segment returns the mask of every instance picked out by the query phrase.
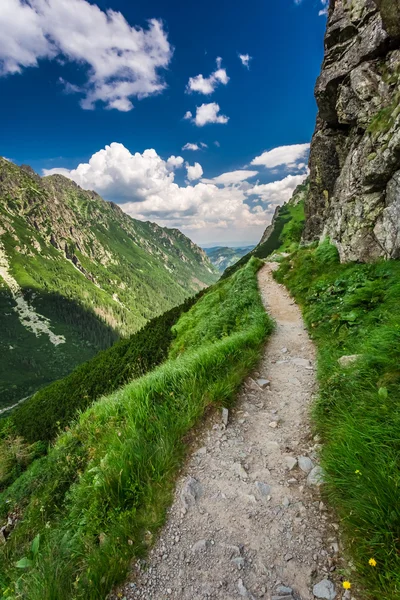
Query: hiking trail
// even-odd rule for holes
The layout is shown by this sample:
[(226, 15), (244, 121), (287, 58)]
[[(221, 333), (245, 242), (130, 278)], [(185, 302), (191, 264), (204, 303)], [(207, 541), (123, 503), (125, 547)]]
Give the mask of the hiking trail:
[(271, 272), (277, 265), (268, 262), (259, 272), (259, 284), (265, 308), (277, 325), (267, 344), (257, 371), (244, 382), (234, 409), (213, 415), (201, 428), (198, 448), (189, 458), (177, 483), (175, 498), (157, 542), (146, 561), (136, 561), (127, 582), (111, 598), (166, 600), (170, 598), (182, 600), (220, 599), (237, 600), (241, 598), (273, 600), (300, 600), (352, 598), (352, 594), (341, 589), (338, 570), (346, 564), (340, 554), (337, 523), (320, 498), (321, 470), (317, 463), (318, 439), (312, 437), (309, 412), (316, 385), (314, 370), (315, 350), (302, 321), (300, 310), (284, 287), (273, 280)]

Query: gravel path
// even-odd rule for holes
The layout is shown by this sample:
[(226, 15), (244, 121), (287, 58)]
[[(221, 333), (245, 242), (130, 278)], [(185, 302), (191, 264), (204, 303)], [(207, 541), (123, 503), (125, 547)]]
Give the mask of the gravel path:
[(309, 408), (315, 386), (314, 365), (315, 351), (302, 322), (300, 311), (283, 286), (276, 283), (271, 276), (272, 264), (266, 264), (259, 273), (259, 282), (265, 308), (276, 321), (276, 329), (267, 346), (258, 371), (245, 382), (234, 410), (220, 414), (206, 424), (200, 435), (200, 445), (190, 458), (177, 485), (176, 496), (159, 539), (147, 561), (139, 561), (133, 565), (129, 580), (114, 596), (128, 600), (140, 598), (158, 600), (171, 598), (183, 600), (217, 599), (232, 600), (263, 598), (269, 600), (311, 600), (315, 597), (330, 600), (343, 597), (350, 598), (350, 593), (341, 589), (337, 571), (344, 566), (337, 539), (338, 526), (319, 498), (321, 478), (319, 468), (316, 464), (318, 445), (310, 433)]

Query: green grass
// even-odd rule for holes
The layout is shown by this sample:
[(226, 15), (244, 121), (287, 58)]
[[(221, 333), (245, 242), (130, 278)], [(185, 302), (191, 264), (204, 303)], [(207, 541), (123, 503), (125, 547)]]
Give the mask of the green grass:
[[(320, 387), (319, 396), (314, 408), (314, 424), (322, 439), (322, 464), (327, 473), (326, 494), (337, 512), (341, 522), (347, 546), (358, 571), (345, 574), (352, 580), (355, 596), (371, 599), (399, 600), (400, 594), (400, 280), (400, 263), (396, 261), (382, 261), (375, 264), (339, 264), (337, 249), (325, 242), (319, 246), (299, 250), (283, 261), (275, 276), (278, 281), (284, 283), (302, 307), (305, 320), (318, 349), (318, 376)], [(342, 355), (360, 354), (360, 361), (347, 368), (340, 367), (338, 360)], [(375, 569), (367, 563), (372, 556), (378, 562)]]
[(203, 252), (178, 230), (163, 228), (153, 223), (134, 220), (112, 203), (104, 201), (96, 194), (81, 189), (70, 180), (59, 175), (41, 178), (0, 157), (0, 246), (5, 251), (12, 275), (19, 285), (26, 300), (41, 314), (50, 320), (50, 327), (57, 334), (65, 336), (66, 343), (55, 348), (44, 334), (37, 337), (23, 326), (14, 310), (16, 304), (0, 276), (0, 350), (2, 357), (0, 368), (0, 409), (13, 405), (53, 381), (64, 377), (76, 367), (110, 346), (121, 337), (127, 337), (144, 326), (147, 321), (180, 304), (203, 288), (217, 281), (218, 274)]
[[(0, 498), (0, 518), (4, 519), (10, 511), (17, 510), (21, 518), (6, 544), (0, 547), (0, 587), (5, 598), (23, 598), (27, 600), (98, 600), (104, 598), (114, 584), (124, 578), (131, 558), (146, 552), (165, 516), (165, 511), (171, 500), (175, 476), (185, 454), (185, 436), (211, 406), (219, 406), (230, 403), (244, 378), (257, 363), (265, 340), (272, 329), (272, 322), (264, 311), (258, 290), (256, 274), (261, 262), (253, 258), (244, 269), (210, 289), (176, 325), (176, 339), (171, 351), (171, 358), (151, 372), (96, 403), (60, 436), (47, 456), (36, 461)], [(219, 315), (210, 320), (209, 310), (222, 295), (224, 299)], [(25, 568), (17, 568), (16, 563), (24, 558)], [(238, 289), (245, 300), (238, 302)]]
[(248, 262), (252, 256), (257, 258), (264, 259), (276, 252), (285, 252), (294, 251), (298, 246), (300, 242), (305, 223), (304, 204), (304, 199), (309, 187), (309, 183), (307, 179), (303, 184), (299, 185), (294, 192), (292, 200), (280, 207), (273, 221), (273, 228), (264, 242), (260, 243), (252, 250), (233, 265), (227, 268), (223, 274), (222, 279), (230, 276)]
[(98, 354), (91, 360), (78, 367), (64, 379), (59, 380), (40, 390), (13, 412), (10, 418), (17, 435), (22, 436), (28, 443), (53, 440), (57, 433), (71, 422), (78, 410), (83, 411), (101, 396), (111, 393), (121, 386), (144, 374), (166, 359), (173, 336), (171, 328), (183, 312), (188, 310), (196, 300), (196, 296), (181, 305), (151, 320), (140, 330), (129, 338), (121, 340), (108, 349)]

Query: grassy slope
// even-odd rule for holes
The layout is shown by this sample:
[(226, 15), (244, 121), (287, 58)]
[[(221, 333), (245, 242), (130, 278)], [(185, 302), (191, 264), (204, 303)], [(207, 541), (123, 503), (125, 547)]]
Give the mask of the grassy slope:
[[(315, 426), (323, 441), (322, 462), (327, 474), (326, 491), (341, 520), (348, 547), (358, 572), (346, 574), (351, 580), (357, 596), (374, 599), (397, 600), (400, 596), (400, 359), (400, 262), (384, 261), (372, 265), (358, 264), (339, 264), (336, 249), (325, 242), (317, 248), (301, 249), (282, 263), (275, 277), (285, 284), (302, 307), (306, 322), (318, 348), (318, 375), (320, 386), (319, 397), (314, 409)], [(361, 359), (351, 367), (343, 368), (338, 363), (338, 357), (360, 353)], [(370, 557), (378, 561), (375, 568), (369, 565)]]
[[(47, 456), (35, 462), (0, 498), (0, 515), (5, 518), (10, 511), (17, 510), (22, 517), (6, 544), (0, 548), (0, 583), (5, 598), (23, 598), (27, 600), (103, 599), (112, 585), (124, 576), (131, 557), (145, 552), (162, 521), (172, 493), (174, 477), (185, 453), (184, 436), (209, 406), (230, 403), (243, 379), (258, 360), (264, 340), (273, 327), (263, 308), (257, 286), (256, 273), (261, 263), (253, 258), (244, 269), (210, 289), (178, 323), (170, 359), (155, 370), (96, 403), (82, 415), (69, 431), (61, 435)], [(28, 559), (25, 570), (16, 568), (15, 562), (22, 558)]]
[[(126, 336), (138, 330), (151, 318), (181, 303), (203, 286), (215, 282), (217, 273), (199, 248), (177, 230), (162, 228), (153, 223), (136, 221), (97, 195), (83, 190), (62, 176), (41, 178), (0, 158), (0, 242), (4, 247), (10, 266), (10, 272), (23, 290), (24, 296), (39, 313), (50, 319), (52, 331), (65, 336), (67, 343), (55, 348), (44, 335), (37, 338), (22, 326), (14, 310), (15, 303), (0, 277), (0, 307), (3, 327), (0, 332), (0, 347), (3, 357), (0, 373), (0, 409), (15, 403), (52, 381), (65, 376), (77, 366), (109, 346), (121, 336)], [(72, 256), (86, 272), (86, 276), (72, 263)]]
[(115, 390), (119, 387), (144, 374), (162, 362), (167, 357), (170, 344), (173, 338), (171, 328), (183, 312), (189, 309), (196, 300), (196, 296), (181, 305), (151, 320), (140, 330), (128, 338), (119, 341), (110, 348), (100, 353), (89, 361), (79, 366), (69, 375), (63, 379), (59, 380), (40, 390), (13, 412), (9, 419), (15, 433), (31, 443), (39, 441), (51, 441), (59, 431), (69, 424), (78, 410), (84, 410), (98, 398)]
[[(228, 277), (245, 264), (253, 256), (263, 259), (266, 258), (275, 252), (282, 252), (293, 251), (299, 244), (304, 226), (304, 200), (302, 199), (296, 204), (287, 203), (280, 208), (274, 222), (274, 228), (266, 241), (257, 245), (253, 250), (244, 256), (237, 262), (226, 269), (222, 277)], [(304, 194), (305, 184), (296, 188), (300, 194)]]

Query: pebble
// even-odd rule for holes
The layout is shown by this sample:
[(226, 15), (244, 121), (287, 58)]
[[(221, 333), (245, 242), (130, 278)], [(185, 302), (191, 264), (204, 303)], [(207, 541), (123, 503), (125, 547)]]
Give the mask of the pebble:
[(229, 417), (229, 410), (226, 408), (222, 408), (222, 420), (224, 425), (226, 426), (228, 425)]
[(297, 464), (297, 459), (294, 457), (290, 456), (286, 456), (285, 459), (286, 465), (289, 470), (291, 470), (295, 468)]
[(314, 466), (313, 463), (309, 457), (305, 456), (299, 456), (297, 460), (298, 460), (298, 464), (300, 469), (304, 472), (308, 474), (312, 470)]
[(271, 490), (271, 486), (263, 482), (256, 481), (255, 484), (255, 485), (261, 496), (266, 497), (270, 494)]
[(314, 596), (320, 600), (334, 600), (337, 596), (335, 588), (333, 582), (327, 579), (325, 579), (316, 584), (313, 588), (313, 592)]
[(310, 486), (321, 486), (324, 482), (324, 472), (321, 466), (315, 466), (310, 472), (308, 475), (307, 480), (307, 484)]
[(273, 428), (277, 428), (278, 427), (278, 423), (277, 421), (273, 421), (269, 423), (269, 427)]
[(261, 389), (264, 389), (270, 386), (270, 380), (261, 378), (259, 379), (257, 379), (256, 382)]

